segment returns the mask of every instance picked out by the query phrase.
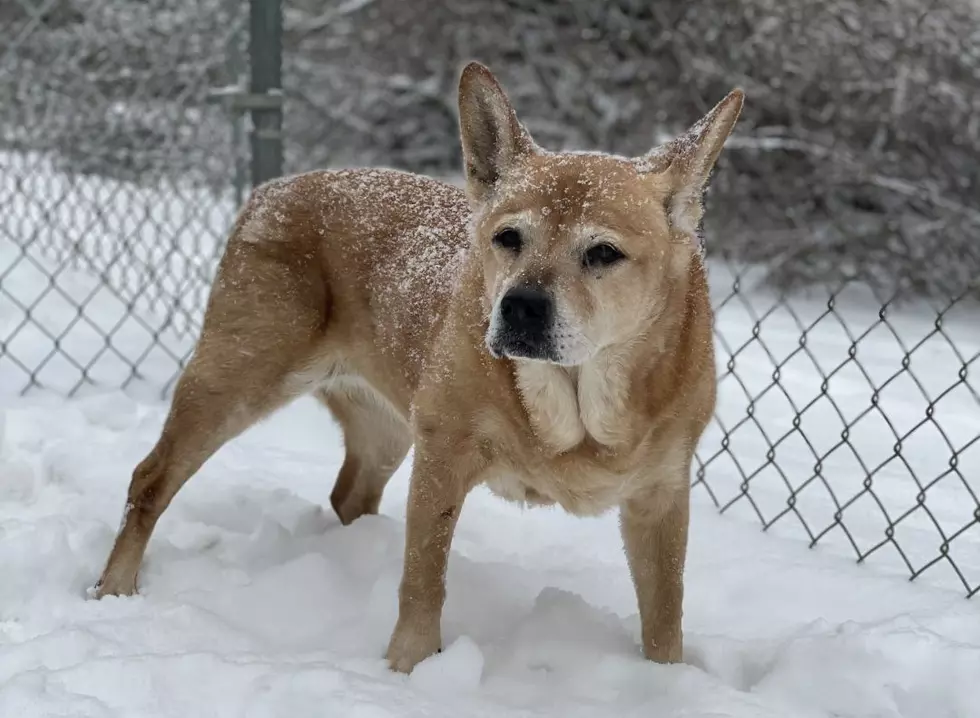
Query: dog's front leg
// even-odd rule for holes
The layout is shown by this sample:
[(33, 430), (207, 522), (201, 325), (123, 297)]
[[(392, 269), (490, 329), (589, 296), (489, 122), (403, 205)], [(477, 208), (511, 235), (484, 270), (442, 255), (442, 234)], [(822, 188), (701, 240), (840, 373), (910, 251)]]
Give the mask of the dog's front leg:
[(682, 488), (658, 491), (630, 499), (622, 505), (620, 514), (623, 539), (638, 600), (644, 656), (661, 663), (681, 662), (683, 655), (682, 613), (683, 589), (683, 575), (687, 544), (689, 513), (689, 490), (686, 484)]
[(446, 593), (445, 582), (450, 547), (461, 506), (469, 487), (468, 476), (457, 469), (468, 462), (464, 459), (458, 462), (445, 452), (434, 452), (429, 442), (421, 442), (416, 445), (407, 509), (406, 541), (403, 572), (399, 593), (399, 616), (386, 655), (392, 670), (409, 673), (420, 661), (441, 650), (441, 617)]

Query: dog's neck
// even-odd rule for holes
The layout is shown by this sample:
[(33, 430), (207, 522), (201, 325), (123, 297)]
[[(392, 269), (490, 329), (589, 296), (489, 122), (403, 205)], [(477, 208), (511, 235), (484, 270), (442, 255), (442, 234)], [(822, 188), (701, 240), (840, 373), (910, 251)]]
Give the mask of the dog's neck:
[(677, 282), (668, 300), (669, 310), (662, 313), (660, 321), (646, 333), (632, 342), (605, 348), (586, 363), (571, 368), (540, 362), (519, 361), (515, 363), (516, 384), (533, 430), (543, 444), (557, 454), (570, 451), (589, 438), (601, 446), (616, 450), (626, 449), (650, 429), (652, 417), (643, 409), (658, 399), (654, 378), (678, 370), (665, 365), (679, 340), (684, 326), (689, 320), (687, 302), (688, 282)]
[(640, 424), (631, 398), (636, 377), (633, 353), (636, 347), (615, 347), (603, 351), (583, 365), (570, 368), (539, 362), (517, 362), (515, 369), (517, 386), (532, 427), (539, 440), (555, 453), (563, 453), (575, 448), (589, 437), (600, 445), (611, 448), (622, 447), (630, 442)]

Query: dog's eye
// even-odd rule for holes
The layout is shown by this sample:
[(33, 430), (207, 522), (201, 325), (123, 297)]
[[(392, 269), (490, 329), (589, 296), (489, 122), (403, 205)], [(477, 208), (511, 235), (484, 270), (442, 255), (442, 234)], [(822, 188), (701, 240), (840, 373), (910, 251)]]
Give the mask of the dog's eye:
[(582, 261), (584, 267), (589, 268), (597, 268), (611, 265), (625, 259), (625, 255), (613, 245), (606, 243), (600, 243), (588, 249), (583, 256)]
[(520, 252), (523, 243), (522, 238), (519, 232), (512, 228), (505, 228), (495, 234), (492, 241), (496, 245), (502, 248), (515, 252)]

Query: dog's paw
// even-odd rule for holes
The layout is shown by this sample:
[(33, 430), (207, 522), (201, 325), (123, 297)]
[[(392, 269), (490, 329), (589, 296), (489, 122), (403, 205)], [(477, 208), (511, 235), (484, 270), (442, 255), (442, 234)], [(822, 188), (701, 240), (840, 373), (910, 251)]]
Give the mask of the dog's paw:
[(121, 584), (100, 580), (93, 586), (88, 588), (86, 593), (89, 599), (99, 600), (107, 596), (134, 596), (137, 592), (135, 581), (130, 584)]
[(399, 621), (389, 643), (386, 658), (392, 670), (403, 673), (410, 673), (419, 662), (441, 651), (441, 633), (437, 624), (435, 629), (421, 631), (416, 628), (407, 628)]
[(644, 654), (646, 658), (657, 663), (665, 664), (682, 663), (684, 658), (682, 642), (679, 640), (672, 640), (658, 643), (651, 642), (645, 643)]

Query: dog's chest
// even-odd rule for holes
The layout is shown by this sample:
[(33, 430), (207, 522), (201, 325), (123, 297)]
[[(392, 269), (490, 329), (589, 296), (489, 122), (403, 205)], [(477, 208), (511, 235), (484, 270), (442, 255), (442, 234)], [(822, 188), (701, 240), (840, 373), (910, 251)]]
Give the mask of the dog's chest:
[(526, 505), (536, 506), (558, 505), (570, 513), (583, 516), (596, 515), (618, 505), (636, 490), (641, 473), (637, 471), (614, 471), (591, 462), (583, 462), (581, 466), (573, 467), (544, 464), (519, 468), (511, 465), (494, 467), (487, 474), (484, 483), (492, 493), (504, 499)]

